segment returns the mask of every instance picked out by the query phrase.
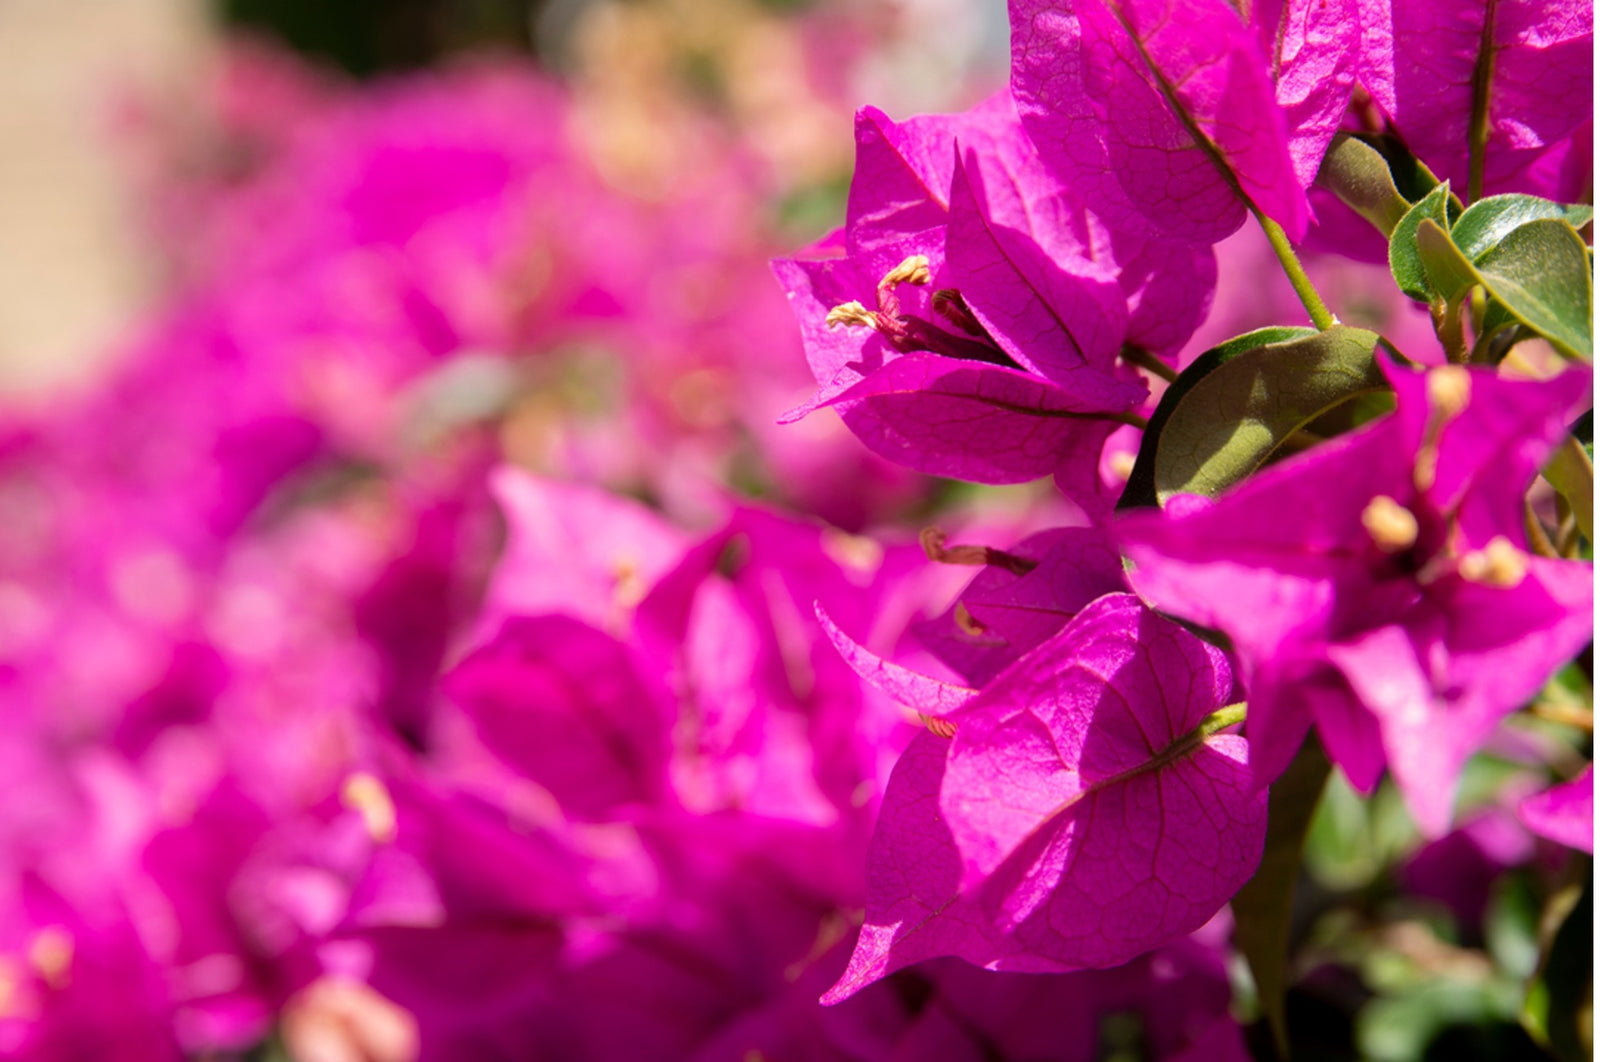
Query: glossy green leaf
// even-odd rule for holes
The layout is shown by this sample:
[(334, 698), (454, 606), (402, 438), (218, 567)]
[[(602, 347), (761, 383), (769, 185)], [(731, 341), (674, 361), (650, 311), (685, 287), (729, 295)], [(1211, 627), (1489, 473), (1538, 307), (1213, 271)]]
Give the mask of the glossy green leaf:
[(1150, 459), (1155, 497), (1162, 503), (1175, 492), (1214, 496), (1253, 473), (1286, 440), (1324, 412), (1357, 395), (1388, 389), (1373, 353), (1379, 338), (1374, 332), (1339, 325), (1327, 331), (1262, 343), (1258, 341), (1226, 353), (1209, 352), (1186, 370), (1163, 398), (1159, 412), (1165, 411), (1158, 431), (1154, 420), (1146, 430), (1139, 461)]
[(1447, 181), (1435, 188), (1411, 207), (1395, 226), (1390, 235), (1389, 260), (1392, 275), (1403, 292), (1415, 300), (1428, 302), (1434, 293), (1429, 283), (1417, 244), (1418, 228), (1423, 220), (1431, 220), (1447, 232), (1450, 228), (1448, 210), (1450, 193)]
[(1340, 134), (1332, 141), (1317, 176), (1317, 184), (1329, 190), (1388, 237), (1411, 205), (1397, 188), (1388, 160), (1377, 148), (1349, 134)]
[(1416, 247), (1428, 285), (1432, 291), (1448, 302), (1457, 303), (1479, 280), (1473, 264), (1453, 242), (1449, 233), (1432, 218), (1425, 218), (1420, 221), (1416, 234)]
[(1143, 433), (1143, 442), (1134, 467), (1118, 503), (1118, 509), (1158, 506), (1155, 488), (1155, 444), (1173, 411), (1192, 387), (1215, 367), (1245, 352), (1273, 343), (1280, 343), (1317, 335), (1316, 329), (1294, 326), (1271, 326), (1234, 337), (1204, 352), (1168, 387)]
[(1330, 763), (1314, 735), (1306, 742), (1288, 769), (1270, 789), (1267, 834), (1261, 863), (1254, 877), (1236, 894), (1231, 904), (1235, 919), (1234, 944), (1247, 960), (1256, 986), (1260, 1006), (1271, 1027), (1280, 1058), (1288, 1055), (1288, 1034), (1285, 995), (1288, 987), (1288, 946), (1293, 902), (1305, 839), (1330, 771)]
[(1474, 262), (1477, 274), (1492, 296), (1520, 321), (1541, 334), (1566, 354), (1592, 359), (1591, 321), (1593, 286), (1586, 246), (1565, 220), (1545, 219), (1528, 222), (1512, 231)]
[(1565, 206), (1539, 197), (1517, 194), (1505, 194), (1491, 197), (1478, 201), (1464, 211), (1451, 228), (1450, 235), (1455, 244), (1469, 260), (1477, 260), (1517, 228), (1531, 221), (1549, 219), (1564, 220), (1576, 230), (1582, 228), (1592, 218), (1593, 208), (1586, 205)]

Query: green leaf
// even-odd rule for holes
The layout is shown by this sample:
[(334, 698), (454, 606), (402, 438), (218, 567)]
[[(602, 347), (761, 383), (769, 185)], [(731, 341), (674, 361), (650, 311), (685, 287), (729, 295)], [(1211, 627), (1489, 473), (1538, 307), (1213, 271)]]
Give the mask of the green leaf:
[(1491, 886), (1490, 899), (1484, 914), (1482, 930), (1485, 948), (1498, 969), (1525, 983), (1534, 975), (1540, 959), (1539, 926), (1541, 910), (1541, 890), (1530, 870), (1504, 874)]
[(1572, 509), (1580, 532), (1590, 541), (1594, 542), (1593, 515), (1593, 490), (1594, 468), (1588, 450), (1569, 432), (1556, 449), (1543, 472), (1543, 476), (1565, 498)]
[(1280, 1057), (1288, 1057), (1288, 1034), (1285, 995), (1288, 985), (1288, 943), (1295, 887), (1298, 882), (1305, 839), (1330, 771), (1330, 763), (1314, 735), (1307, 740), (1288, 769), (1270, 789), (1267, 835), (1261, 864), (1252, 879), (1236, 894), (1231, 904), (1235, 919), (1234, 943), (1248, 962), (1256, 986), (1259, 1003), (1273, 1033)]
[(1388, 389), (1373, 353), (1379, 338), (1374, 332), (1337, 325), (1327, 331), (1278, 337), (1254, 333), (1208, 352), (1190, 366), (1167, 391), (1147, 429), (1128, 489), (1146, 472), (1158, 504), (1177, 492), (1214, 496), (1253, 473), (1286, 440), (1323, 413), (1356, 395)]
[(1332, 142), (1316, 178), (1318, 184), (1330, 191), (1388, 237), (1411, 205), (1397, 188), (1388, 159), (1375, 147), (1349, 134), (1339, 134)]
[(1362, 797), (1339, 772), (1332, 772), (1307, 837), (1305, 865), (1312, 878), (1325, 889), (1337, 891), (1357, 890), (1369, 887), (1385, 873), (1391, 865), (1421, 844), (1421, 839), (1391, 779), (1385, 778), (1371, 797)]
[[(1593, 874), (1584, 873), (1581, 894), (1576, 886), (1557, 894), (1551, 901), (1555, 916), (1562, 918), (1523, 1001), (1521, 1018), (1524, 1027), (1534, 1039), (1564, 1061), (1592, 1058), (1593, 940)], [(1568, 907), (1563, 918), (1559, 908)]]
[(1246, 333), (1228, 340), (1204, 352), (1168, 387), (1144, 431), (1141, 448), (1117, 507), (1121, 509), (1158, 506), (1155, 489), (1155, 440), (1159, 437), (1169, 416), (1184, 396), (1211, 368), (1250, 350), (1269, 344), (1318, 335), (1314, 328), (1290, 326), (1273, 326)]
[(1476, 272), (1493, 297), (1521, 322), (1541, 334), (1562, 352), (1588, 360), (1592, 358), (1591, 320), (1593, 283), (1586, 246), (1565, 220), (1545, 219), (1525, 223), (1511, 232), (1475, 261)]
[(1564, 220), (1576, 230), (1582, 228), (1592, 218), (1593, 208), (1586, 205), (1565, 206), (1539, 197), (1517, 194), (1505, 194), (1482, 199), (1466, 209), (1451, 228), (1450, 234), (1454, 243), (1469, 260), (1477, 260), (1517, 228), (1531, 221), (1547, 219)]
[(1420, 221), (1416, 234), (1416, 247), (1429, 287), (1447, 302), (1454, 303), (1459, 310), (1459, 300), (1480, 281), (1472, 263), (1452, 241), (1451, 235), (1432, 218), (1425, 218)]
[(1447, 181), (1435, 188), (1411, 207), (1397, 223), (1390, 235), (1389, 258), (1391, 272), (1400, 289), (1408, 296), (1418, 301), (1428, 302), (1434, 293), (1428, 280), (1417, 245), (1418, 228), (1423, 220), (1432, 220), (1442, 229), (1449, 231), (1448, 206), (1450, 193)]
[(1387, 162), (1399, 193), (1409, 203), (1415, 203), (1440, 184), (1438, 177), (1410, 151), (1398, 137), (1387, 134), (1356, 134), (1360, 139), (1381, 153)]
[(1515, 1000), (1508, 984), (1500, 980), (1470, 981), (1435, 975), (1415, 989), (1381, 997), (1365, 1005), (1355, 1018), (1355, 1034), (1359, 1057), (1374, 1062), (1415, 1062), (1432, 1057), (1461, 1057), (1440, 1051), (1430, 1051), (1431, 1044), (1450, 1028), (1461, 1028), (1482, 1049), (1484, 1058), (1510, 1057), (1517, 1038)]

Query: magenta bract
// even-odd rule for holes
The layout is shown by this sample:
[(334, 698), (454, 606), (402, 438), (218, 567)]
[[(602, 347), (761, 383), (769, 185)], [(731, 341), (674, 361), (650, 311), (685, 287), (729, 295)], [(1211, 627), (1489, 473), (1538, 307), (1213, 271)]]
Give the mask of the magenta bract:
[(1537, 835), (1592, 855), (1594, 850), (1594, 792), (1593, 767), (1591, 762), (1576, 778), (1527, 799), (1520, 804), (1517, 811), (1524, 824)]
[(1256, 868), (1265, 828), (1265, 793), (1251, 794), (1243, 739), (1223, 733), (1201, 739), (1196, 728), (1229, 697), (1234, 681), (1223, 654), (1124, 595), (1107, 595), (1083, 611), (1060, 633), (1006, 671), (953, 716), (954, 739), (923, 733), (906, 750), (893, 774), (869, 855), (867, 916), (849, 968), (823, 1001), (835, 1003), (906, 964), (949, 954), (992, 969), (1042, 972), (1113, 966), (1192, 931), (1208, 920)]
[(1503, 183), (1592, 119), (1593, 48), (1593, 6), (1580, 0), (1494, 2), (1454, 0), (1420, 4), (1382, 0), (1361, 0), (1362, 27), (1361, 80), (1412, 150), (1440, 176), (1464, 193), (1468, 189), (1470, 128), (1474, 116), (1476, 75), (1484, 49), (1492, 50), (1484, 111), (1488, 137), (1483, 164), (1486, 190), (1525, 190), (1519, 182)]
[(1082, 0), (1068, 6), (1032, 0), (1012, 0), (1012, 86), (1024, 123), (1046, 162), (1092, 199), (1101, 215), (1115, 227), (1199, 243), (1214, 243), (1240, 226), (1250, 206), (1279, 222), (1294, 239), (1304, 234), (1310, 210), (1289, 149), (1289, 132), (1257, 34), (1225, 0)]

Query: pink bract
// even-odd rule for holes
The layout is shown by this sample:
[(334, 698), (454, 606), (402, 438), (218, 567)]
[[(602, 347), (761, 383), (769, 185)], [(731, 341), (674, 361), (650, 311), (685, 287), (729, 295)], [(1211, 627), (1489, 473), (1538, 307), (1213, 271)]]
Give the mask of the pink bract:
[(903, 966), (940, 955), (955, 955), (991, 969), (1044, 972), (1116, 965), (1200, 927), (1255, 870), (1265, 830), (1265, 793), (1251, 794), (1243, 739), (1223, 733), (1201, 738), (1196, 728), (1229, 697), (1234, 682), (1223, 655), (1125, 595), (1107, 595), (1079, 614), (1062, 632), (1007, 670), (952, 716), (954, 739), (920, 734), (895, 768), (869, 855), (867, 916), (849, 968), (823, 1001), (837, 1002)]

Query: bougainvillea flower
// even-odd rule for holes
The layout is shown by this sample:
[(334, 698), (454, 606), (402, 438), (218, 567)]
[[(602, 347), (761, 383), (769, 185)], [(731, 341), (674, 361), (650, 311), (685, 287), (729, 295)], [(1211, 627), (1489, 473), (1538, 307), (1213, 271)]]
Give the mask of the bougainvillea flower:
[[(852, 431), (878, 455), (923, 472), (991, 483), (1021, 482), (1048, 475), (1074, 456), (1097, 455), (1104, 439), (1144, 399), (1144, 386), (1093, 369), (1078, 374), (1071, 389), (1027, 371), (1011, 359), (956, 300), (926, 295), (939, 263), (925, 255), (907, 254), (876, 277), (862, 270), (857, 258), (780, 261), (773, 268), (788, 291), (820, 386), (816, 398), (787, 416), (792, 420), (822, 406), (832, 406)], [(972, 333), (957, 324), (937, 324), (936, 302), (971, 322)], [(885, 263), (891, 257), (873, 253), (864, 260)], [(905, 242), (894, 249), (908, 250), (922, 243)], [(877, 308), (868, 310), (860, 299), (869, 298)]]
[[(1126, 342), (1168, 356), (1191, 335), (1209, 301), (1216, 266), (1208, 252), (1114, 233), (1085, 208), (1082, 197), (1047, 172), (1023, 134), (1009, 96), (1002, 93), (963, 115), (925, 116), (897, 125), (871, 110), (858, 117), (858, 161), (848, 227), (831, 246), (845, 255), (776, 262), (774, 267), (797, 315), (819, 393), (790, 419), (829, 404), (874, 452), (919, 470), (987, 482), (1014, 482), (1038, 477), (1097, 456), (1107, 436), (1144, 397), (1143, 382), (1116, 358)], [(1082, 494), (1075, 481), (1062, 480), (1063, 489)]]
[(869, 854), (867, 917), (848, 970), (823, 1001), (838, 1001), (905, 965), (940, 955), (954, 955), (991, 969), (1042, 972), (1113, 966), (1181, 937), (1208, 921), (1256, 868), (1265, 831), (1265, 793), (1251, 794), (1243, 738), (1200, 730), (1233, 690), (1233, 678), (1222, 653), (1146, 609), (1133, 596), (1113, 594), (1090, 605), (1057, 635), (1000, 676), (953, 716), (954, 738), (919, 734), (895, 768)]
[(1545, 383), (1505, 380), (1488, 371), (1454, 366), (1418, 372), (1387, 365), (1399, 402), (1395, 414), (1260, 473), (1210, 505), (1194, 505), (1182, 516), (1142, 513), (1127, 516), (1119, 532), (1135, 589), (1156, 607), (1229, 635), (1245, 667), (1253, 761), (1259, 785), (1271, 782), (1290, 760), (1313, 719), (1327, 748), (1357, 788), (1370, 792), (1386, 761), (1415, 819), (1430, 837), (1446, 832), (1460, 768), (1496, 727), (1591, 637), (1592, 573), (1588, 564), (1531, 555), (1524, 549), (1524, 492), (1571, 416), (1588, 401), (1589, 374), (1575, 369)]
[(1490, 190), (1592, 120), (1593, 48), (1593, 5), (1580, 0), (1498, 3), (1487, 0), (1452, 0), (1423, 4), (1373, 0), (1361, 0), (1363, 39), (1360, 78), (1412, 150), (1441, 178), (1448, 178), (1463, 193), (1467, 189), (1475, 120), (1481, 120), (1486, 135), (1479, 148), (1486, 185)]
[(1576, 778), (1524, 800), (1518, 807), (1518, 815), (1529, 829), (1539, 836), (1591, 854), (1594, 850), (1593, 767), (1590, 763)]
[[(1275, 220), (1296, 240), (1310, 222), (1309, 206), (1290, 146), (1289, 129), (1258, 34), (1226, 0), (1084, 0), (1067, 6), (1035, 0), (1011, 0), (1013, 89), (1023, 121), (1046, 162), (1091, 198), (1097, 210), (1112, 226), (1199, 243), (1213, 243), (1238, 228), (1250, 207)], [(1324, 115), (1328, 102), (1303, 96), (1304, 86), (1325, 64), (1316, 53), (1331, 46), (1333, 56), (1348, 50), (1351, 23), (1320, 26), (1318, 35), (1303, 37), (1286, 96), (1307, 103), (1319, 137), (1331, 138), (1343, 105)], [(1287, 35), (1312, 28), (1292, 13), (1280, 28)], [(1302, 144), (1300, 153), (1309, 159), (1316, 147)]]

